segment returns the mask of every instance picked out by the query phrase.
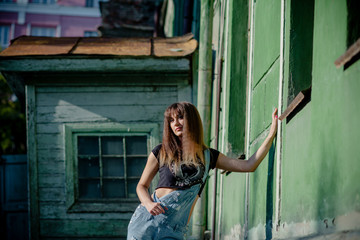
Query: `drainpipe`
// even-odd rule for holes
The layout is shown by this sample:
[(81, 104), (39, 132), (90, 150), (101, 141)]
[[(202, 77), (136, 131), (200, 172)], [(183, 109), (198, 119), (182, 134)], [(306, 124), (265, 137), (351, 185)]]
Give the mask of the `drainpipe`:
[[(209, 145), (210, 141), (211, 112), (211, 102), (212, 80), (212, 25), (213, 13), (212, 8), (213, 4), (213, 0), (201, 0), (200, 34), (199, 39), (199, 59), (198, 88), (197, 107), (201, 118), (203, 122), (205, 144)], [(195, 239), (203, 239), (206, 223), (206, 206), (207, 192), (205, 188), (193, 211), (192, 238)]]
[[(279, 120), (278, 124), (276, 144), (277, 149), (276, 156), (277, 156), (276, 163), (276, 193), (275, 216), (275, 223), (276, 231), (278, 231), (280, 226), (281, 216), (281, 196), (282, 184), (281, 186), (282, 178), (281, 164), (282, 162), (282, 144), (283, 140), (282, 127), (282, 122)], [(278, 108), (278, 115), (280, 116), (282, 113), (283, 94), (284, 88), (283, 90), (284, 76), (284, 57), (285, 51), (284, 46), (285, 40), (285, 4), (286, 4), (285, 0), (281, 0), (281, 17), (280, 48), (280, 68), (279, 85)]]
[[(246, 113), (247, 117), (246, 122), (246, 155), (250, 155), (250, 124), (251, 120), (252, 90), (253, 66), (253, 55), (254, 33), (254, 0), (249, 0), (249, 27), (250, 31), (249, 35), (248, 52), (248, 72), (247, 95), (247, 106)], [(248, 239), (249, 225), (249, 212), (250, 190), (250, 177), (249, 173), (246, 173), (246, 180), (245, 203), (245, 207), (244, 211), (245, 215), (244, 224), (244, 240)]]
[[(219, 44), (218, 55), (216, 61), (218, 62), (217, 65), (218, 70), (216, 78), (217, 83), (216, 108), (215, 132), (215, 148), (219, 150), (219, 138), (220, 116), (220, 112), (221, 92), (223, 72), (224, 54), (224, 22), (226, 5), (227, 1), (223, 0), (224, 1), (220, 1), (220, 16), (219, 23), (220, 21), (219, 28)], [(213, 194), (212, 198), (213, 200), (212, 204), (211, 225), (211, 240), (216, 240), (216, 218), (217, 196), (217, 185), (218, 171), (215, 167), (214, 171)], [(220, 224), (221, 212), (221, 202), (219, 207), (220, 211), (219, 216), (219, 222)], [(222, 186), (220, 184), (220, 189)], [(221, 201), (221, 196), (219, 200)], [(220, 231), (220, 228), (217, 229)], [(218, 238), (219, 240), (219, 235)]]

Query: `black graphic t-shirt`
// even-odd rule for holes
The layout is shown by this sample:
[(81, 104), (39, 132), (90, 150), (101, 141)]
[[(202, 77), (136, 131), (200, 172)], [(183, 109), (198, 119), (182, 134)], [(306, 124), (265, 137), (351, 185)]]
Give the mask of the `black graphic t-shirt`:
[[(160, 167), (159, 172), (160, 179), (156, 188), (168, 187), (172, 188), (181, 189), (186, 189), (194, 185), (202, 182), (202, 178), (204, 174), (205, 170), (205, 166), (202, 164), (196, 167), (194, 166), (188, 166), (184, 164), (179, 167), (177, 171), (174, 169), (173, 164), (169, 167), (166, 165)], [(219, 155), (219, 151), (215, 150), (216, 149), (209, 148), (210, 152), (210, 169), (214, 169)], [(153, 149), (152, 152), (155, 156), (159, 163), (160, 151), (162, 145), (160, 144)]]

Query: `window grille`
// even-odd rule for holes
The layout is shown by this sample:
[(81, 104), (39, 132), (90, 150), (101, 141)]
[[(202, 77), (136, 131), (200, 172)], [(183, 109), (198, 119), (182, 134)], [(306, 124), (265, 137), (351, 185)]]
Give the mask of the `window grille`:
[(79, 199), (102, 199), (125, 198), (136, 198), (136, 187), (146, 163), (147, 155), (147, 136), (78, 136), (78, 152), (77, 156), (78, 162), (78, 183)]

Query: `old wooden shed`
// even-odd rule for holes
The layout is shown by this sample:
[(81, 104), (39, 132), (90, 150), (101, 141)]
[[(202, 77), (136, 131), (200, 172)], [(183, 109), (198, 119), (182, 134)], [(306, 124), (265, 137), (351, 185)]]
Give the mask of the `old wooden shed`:
[(0, 70), (18, 97), (26, 101), (27, 118), (30, 233), (32, 239), (74, 238), (79, 239), (118, 239), (125, 238), (128, 221), (138, 202), (135, 189), (148, 155), (153, 147), (161, 141), (163, 113), (168, 104), (178, 101), (194, 101), (196, 80), (192, 76), (192, 56), (197, 47), (197, 43), (190, 34), (182, 37), (164, 39), (156, 38), (145, 39), (89, 38), (65, 38), (21, 37), (13, 41), (10, 47), (0, 53)]

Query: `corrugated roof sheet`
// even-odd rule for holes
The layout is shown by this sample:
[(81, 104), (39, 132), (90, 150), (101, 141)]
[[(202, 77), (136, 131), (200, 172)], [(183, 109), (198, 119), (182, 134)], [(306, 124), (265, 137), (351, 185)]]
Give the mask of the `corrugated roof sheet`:
[(69, 56), (76, 55), (104, 55), (127, 56), (145, 56), (168, 57), (183, 57), (189, 55), (195, 51), (197, 47), (197, 42), (191, 33), (180, 37), (168, 38), (108, 38), (94, 37), (90, 38), (74, 37), (62, 37), (58, 38), (54, 37), (43, 37), (23, 36), (13, 40), (11, 45), (0, 53), (0, 57), (50, 56), (65, 55)]

